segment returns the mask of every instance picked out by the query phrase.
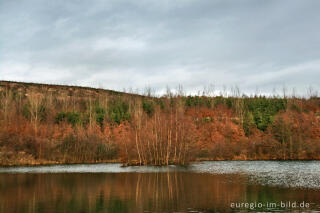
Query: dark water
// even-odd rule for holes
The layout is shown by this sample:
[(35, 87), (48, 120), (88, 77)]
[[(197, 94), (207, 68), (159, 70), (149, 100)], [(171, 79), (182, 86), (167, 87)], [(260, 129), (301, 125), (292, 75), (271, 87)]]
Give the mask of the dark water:
[(316, 161), (303, 162), (299, 161), (292, 162), (258, 161), (245, 162), (241, 161), (235, 162), (221, 161), (223, 162), (207, 162), (194, 164), (188, 168), (182, 168), (173, 166), (167, 167), (133, 167), (121, 168), (119, 164), (75, 165), (67, 166), (29, 167), (0, 168), (0, 212), (105, 212), (114, 213), (137, 212), (245, 212), (295, 211), (320, 212), (320, 162)]

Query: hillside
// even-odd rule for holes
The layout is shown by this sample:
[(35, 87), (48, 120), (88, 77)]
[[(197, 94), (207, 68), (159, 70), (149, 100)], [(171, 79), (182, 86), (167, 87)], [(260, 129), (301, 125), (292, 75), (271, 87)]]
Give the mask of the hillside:
[(193, 160), (285, 160), (302, 159), (307, 160), (320, 159), (320, 99), (316, 97), (309, 98), (263, 97), (231, 97), (183, 96), (171, 93), (159, 98), (85, 87), (40, 84), (16, 82), (0, 81), (0, 165), (7, 165), (79, 163), (108, 162), (112, 161), (130, 164), (164, 165), (169, 164), (186, 164)]

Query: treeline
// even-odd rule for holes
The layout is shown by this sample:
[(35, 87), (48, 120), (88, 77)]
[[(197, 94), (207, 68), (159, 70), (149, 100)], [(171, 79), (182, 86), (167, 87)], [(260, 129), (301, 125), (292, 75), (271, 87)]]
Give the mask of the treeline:
[(82, 163), (120, 161), (126, 164), (151, 165), (186, 164), (191, 161), (198, 160), (265, 160), (320, 159), (320, 98), (316, 97), (306, 98), (266, 97), (262, 96), (248, 97), (239, 95), (230, 97), (219, 96), (209, 97), (204, 95), (192, 96), (186, 96), (181, 93), (175, 94), (169, 91), (163, 97), (153, 97), (149, 95), (137, 95), (89, 88), (6, 82), (0, 82), (0, 164), (8, 165), (62, 163)]

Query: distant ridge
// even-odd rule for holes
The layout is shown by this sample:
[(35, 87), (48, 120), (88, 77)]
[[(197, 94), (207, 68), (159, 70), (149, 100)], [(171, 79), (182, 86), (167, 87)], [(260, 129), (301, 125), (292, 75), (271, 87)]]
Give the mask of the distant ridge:
[(62, 84), (48, 84), (44, 83), (24, 82), (14, 81), (0, 80), (0, 90), (2, 90), (6, 87), (11, 88), (23, 90), (27, 90), (29, 88), (37, 89), (41, 89), (46, 88), (52, 90), (50, 91), (55, 91), (59, 90), (62, 91), (66, 90), (70, 91), (71, 90), (75, 91), (77, 90), (86, 91), (92, 94), (92, 92), (99, 94), (100, 93), (108, 94), (113, 95), (124, 95), (139, 96), (143, 96), (138, 94), (133, 93), (129, 93), (118, 91), (108, 89), (98, 88), (86, 86), (66, 85)]

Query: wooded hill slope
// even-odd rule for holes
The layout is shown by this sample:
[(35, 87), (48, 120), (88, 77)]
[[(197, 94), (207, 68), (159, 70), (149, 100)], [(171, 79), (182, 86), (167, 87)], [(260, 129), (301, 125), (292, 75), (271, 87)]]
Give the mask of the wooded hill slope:
[(261, 160), (320, 159), (320, 98), (316, 97), (307, 98), (261, 97), (184, 96), (180, 94), (169, 93), (162, 97), (144, 96), (94, 88), (0, 81), (0, 165), (42, 164), (59, 163), (84, 163), (120, 161), (126, 164), (157, 165), (178, 164), (185, 164), (194, 160)]

